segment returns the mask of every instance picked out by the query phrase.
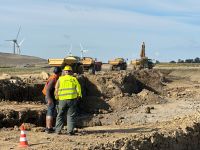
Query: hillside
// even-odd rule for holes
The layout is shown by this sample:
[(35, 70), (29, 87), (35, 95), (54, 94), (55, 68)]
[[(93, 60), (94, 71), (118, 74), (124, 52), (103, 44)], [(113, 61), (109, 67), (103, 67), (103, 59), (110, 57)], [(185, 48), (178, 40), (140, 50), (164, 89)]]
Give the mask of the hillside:
[(28, 64), (31, 65), (29, 64), (34, 65), (43, 64), (47, 63), (47, 60), (37, 57), (24, 55), (20, 55), (8, 53), (4, 53), (0, 52), (0, 66), (11, 66), (26, 65)]

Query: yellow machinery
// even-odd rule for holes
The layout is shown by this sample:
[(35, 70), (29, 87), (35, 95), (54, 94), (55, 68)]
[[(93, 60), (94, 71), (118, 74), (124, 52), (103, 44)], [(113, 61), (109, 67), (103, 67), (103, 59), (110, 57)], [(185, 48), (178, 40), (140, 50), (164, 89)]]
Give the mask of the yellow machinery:
[(57, 66), (61, 66), (59, 67), (64, 68), (64, 66), (69, 65), (72, 67), (74, 73), (82, 74), (83, 72), (83, 65), (79, 57), (75, 56), (68, 56), (63, 59), (55, 58), (48, 59), (48, 63), (49, 65), (54, 67)]
[(108, 63), (103, 64), (102, 66), (102, 70), (107, 71), (116, 70), (117, 71), (122, 70), (126, 70), (127, 66), (127, 64), (125, 60), (126, 59), (121, 58), (117, 58), (113, 60), (109, 60)]
[(84, 57), (81, 59), (81, 64), (82, 62), (83, 66), (84, 71), (87, 71), (91, 74), (95, 74), (95, 71), (100, 71), (101, 69), (102, 62), (98, 62), (94, 59), (90, 57)]
[(141, 48), (140, 55), (140, 59), (132, 60), (131, 61), (127, 68), (129, 70), (142, 69), (146, 68), (151, 69), (153, 68), (153, 63), (151, 59), (148, 59), (148, 57), (146, 57), (145, 52), (145, 44), (143, 41)]

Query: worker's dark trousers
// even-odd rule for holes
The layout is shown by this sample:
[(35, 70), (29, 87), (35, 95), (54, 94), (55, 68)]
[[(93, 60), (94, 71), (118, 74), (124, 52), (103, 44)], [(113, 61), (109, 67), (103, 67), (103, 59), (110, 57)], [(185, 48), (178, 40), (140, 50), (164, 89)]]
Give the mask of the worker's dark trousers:
[(75, 99), (71, 100), (59, 100), (58, 109), (58, 114), (56, 118), (56, 133), (59, 133), (63, 127), (64, 123), (64, 119), (67, 112), (67, 131), (68, 133), (73, 132), (73, 130), (75, 126), (76, 113), (77, 105), (77, 100)]

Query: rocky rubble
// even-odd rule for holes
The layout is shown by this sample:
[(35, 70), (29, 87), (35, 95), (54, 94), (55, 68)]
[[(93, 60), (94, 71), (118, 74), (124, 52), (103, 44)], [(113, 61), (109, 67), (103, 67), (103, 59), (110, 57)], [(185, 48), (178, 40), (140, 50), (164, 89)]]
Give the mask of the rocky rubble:
[(187, 149), (196, 150), (200, 149), (200, 143), (199, 145), (200, 135), (200, 123), (193, 123), (193, 125), (189, 126), (187, 126), (183, 129), (174, 130), (172, 133), (164, 133), (159, 131), (154, 132), (150, 134), (143, 134), (139, 136), (141, 137), (135, 136), (131, 136), (119, 139), (116, 140), (111, 142), (105, 143), (101, 143), (97, 145), (94, 145), (88, 148), (90, 150), (105, 149), (126, 150), (177, 150), (183, 150)]

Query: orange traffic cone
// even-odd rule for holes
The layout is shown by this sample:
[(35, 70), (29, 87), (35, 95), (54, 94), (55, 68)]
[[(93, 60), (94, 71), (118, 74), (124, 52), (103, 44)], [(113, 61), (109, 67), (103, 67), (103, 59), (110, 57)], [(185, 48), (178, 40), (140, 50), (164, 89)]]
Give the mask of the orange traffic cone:
[(20, 127), (21, 132), (20, 137), (20, 142), (19, 147), (28, 147), (28, 142), (27, 141), (25, 128), (23, 123)]

